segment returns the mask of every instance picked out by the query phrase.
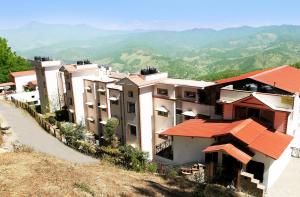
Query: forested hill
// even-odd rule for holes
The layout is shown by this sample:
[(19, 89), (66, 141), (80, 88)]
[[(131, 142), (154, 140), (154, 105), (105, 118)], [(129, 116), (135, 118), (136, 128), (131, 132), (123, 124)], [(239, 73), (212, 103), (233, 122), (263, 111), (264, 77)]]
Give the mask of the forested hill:
[(111, 64), (113, 68), (122, 72), (135, 72), (146, 66), (155, 66), (161, 71), (169, 72), (170, 76), (179, 78), (212, 80), (238, 74), (244, 72), (300, 62), (300, 26), (291, 25), (252, 27), (245, 27), (229, 28), (220, 30), (208, 29), (194, 29), (183, 31), (107, 31), (84, 25), (54, 25), (38, 23), (32, 23), (19, 28), (7, 30), (0, 30), (0, 34), (6, 38), (17, 53), (26, 58), (31, 58), (36, 55), (43, 56), (48, 56), (62, 60), (66, 63), (74, 62), (79, 59), (87, 58), (96, 63), (103, 64)]
[(8, 76), (9, 72), (19, 71), (28, 70), (32, 69), (32, 65), (27, 61), (23, 58), (19, 56), (14, 52), (11, 49), (8, 45), (6, 40), (5, 39), (0, 37), (0, 83), (6, 82), (10, 79), (9, 78)]

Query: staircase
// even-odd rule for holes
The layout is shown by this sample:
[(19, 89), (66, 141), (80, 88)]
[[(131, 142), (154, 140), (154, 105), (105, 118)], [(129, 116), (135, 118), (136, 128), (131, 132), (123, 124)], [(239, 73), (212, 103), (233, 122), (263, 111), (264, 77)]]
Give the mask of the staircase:
[(259, 180), (254, 178), (254, 175), (250, 173), (242, 171), (240, 174), (241, 176), (241, 181), (240, 185), (241, 189), (249, 194), (256, 196), (262, 197), (264, 196), (265, 186), (261, 184)]

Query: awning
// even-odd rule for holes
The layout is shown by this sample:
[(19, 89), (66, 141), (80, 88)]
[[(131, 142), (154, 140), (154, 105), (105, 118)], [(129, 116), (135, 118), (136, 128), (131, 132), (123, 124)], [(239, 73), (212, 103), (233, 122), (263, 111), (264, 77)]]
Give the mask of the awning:
[(94, 119), (90, 117), (89, 117), (86, 119), (92, 122), (94, 121)]
[(100, 121), (100, 124), (106, 125), (108, 123), (105, 121)]
[(220, 151), (224, 152), (229, 155), (233, 157), (239, 161), (244, 164), (246, 164), (250, 161), (252, 157), (247, 154), (239, 149), (233, 145), (229, 143), (227, 144), (218, 145), (210, 146), (208, 147), (203, 150), (204, 153), (218, 152)]
[(87, 102), (84, 104), (91, 106), (94, 104), (91, 102)]
[(91, 90), (91, 89), (88, 85), (87, 87), (86, 85), (85, 90)]
[(102, 88), (100, 88), (96, 91), (103, 92), (107, 91), (106, 90)]
[(165, 113), (169, 112), (169, 110), (162, 106), (160, 107), (159, 107), (155, 109), (156, 111), (165, 112)]
[(113, 96), (108, 98), (110, 99), (108, 100), (115, 101), (119, 100), (119, 97), (115, 97)]
[(106, 105), (99, 105), (98, 107), (102, 109), (106, 109)]
[(73, 109), (69, 109), (69, 110), (70, 113), (74, 113), (74, 110)]
[(181, 114), (183, 115), (192, 117), (196, 117), (196, 114), (192, 111), (186, 111)]

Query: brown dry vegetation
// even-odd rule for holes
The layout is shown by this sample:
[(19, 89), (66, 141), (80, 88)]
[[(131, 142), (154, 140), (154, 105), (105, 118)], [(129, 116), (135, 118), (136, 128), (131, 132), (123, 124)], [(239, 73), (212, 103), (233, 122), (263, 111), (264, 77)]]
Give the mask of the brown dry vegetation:
[(1, 132), (0, 130), (0, 148), (3, 143), (3, 136)]
[(194, 193), (192, 184), (182, 181), (174, 181), (166, 180), (158, 176), (146, 173), (138, 173), (121, 169), (105, 162), (94, 164), (87, 164), (83, 165), (75, 164), (60, 160), (48, 155), (29, 151), (30, 152), (23, 152), (5, 153), (0, 155), (0, 196), (53, 196), (57, 197), (62, 196), (118, 196), (126, 197), (143, 196), (192, 196)]

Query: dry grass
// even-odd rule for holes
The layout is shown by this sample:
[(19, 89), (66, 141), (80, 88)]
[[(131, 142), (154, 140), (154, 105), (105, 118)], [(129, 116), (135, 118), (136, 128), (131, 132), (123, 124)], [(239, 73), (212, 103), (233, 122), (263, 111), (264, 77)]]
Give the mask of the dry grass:
[(4, 142), (3, 140), (3, 136), (1, 132), (0, 130), (0, 148), (1, 146)]
[(14, 152), (1, 154), (0, 159), (0, 196), (53, 196), (57, 197), (62, 196), (118, 196), (126, 197), (143, 196), (193, 196), (193, 185), (184, 181), (169, 181), (157, 176), (145, 173), (137, 173), (121, 169), (104, 162), (100, 164), (77, 165), (57, 159), (48, 155), (34, 152)]

